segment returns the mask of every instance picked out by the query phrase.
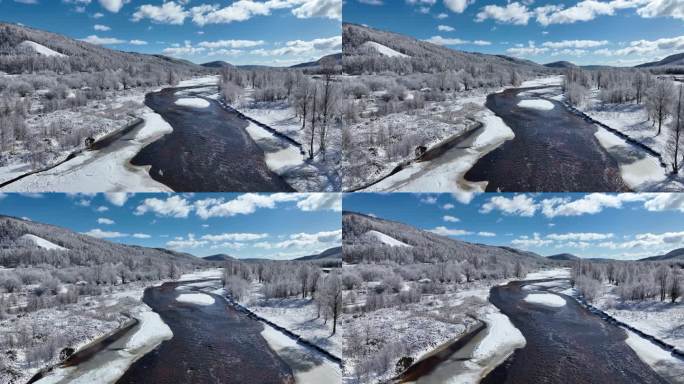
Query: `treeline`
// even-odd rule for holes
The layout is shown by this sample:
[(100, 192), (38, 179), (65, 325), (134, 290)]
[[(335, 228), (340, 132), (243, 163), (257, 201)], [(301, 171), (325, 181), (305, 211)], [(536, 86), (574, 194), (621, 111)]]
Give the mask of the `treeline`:
[(684, 286), (684, 268), (676, 263), (662, 262), (615, 262), (603, 263), (580, 260), (574, 264), (572, 270), (571, 283), (583, 297), (589, 301), (593, 301), (602, 297), (606, 292), (606, 283), (616, 287), (613, 291), (622, 301), (641, 301), (652, 300), (667, 301), (674, 303), (683, 296)]
[(684, 99), (684, 85), (675, 86), (672, 81), (666, 78), (661, 78), (646, 71), (631, 69), (611, 69), (594, 71), (578, 69), (569, 69), (566, 74), (563, 83), (563, 91), (569, 104), (579, 106), (585, 104), (593, 89), (598, 90), (598, 97), (601, 102), (607, 104), (619, 104), (632, 103), (644, 106), (655, 130), (657, 125), (656, 136), (661, 134), (664, 125), (668, 125), (667, 140), (664, 156), (671, 165), (671, 172), (676, 175), (681, 168), (684, 156)]
[(328, 134), (330, 127), (341, 125), (341, 113), (340, 102), (343, 98), (341, 81), (339, 77), (341, 69), (333, 57), (322, 58), (320, 68), (316, 71), (318, 75), (308, 76), (299, 70), (291, 69), (269, 69), (247, 70), (235, 68), (227, 68), (222, 71), (220, 85), (221, 92), (225, 100), (230, 104), (236, 103), (247, 88), (253, 88), (253, 100), (257, 109), (260, 103), (268, 103), (281, 102), (286, 103), (294, 108), (301, 122), (301, 129), (305, 132), (306, 144), (308, 148), (309, 158), (313, 159), (317, 152), (325, 153), (328, 148)]
[(261, 284), (260, 291), (264, 299), (281, 299), (293, 297), (309, 298), (315, 302), (318, 313), (318, 318), (322, 318), (326, 324), (328, 320), (332, 320), (332, 335), (337, 332), (337, 323), (342, 307), (342, 281), (339, 269), (334, 269), (325, 274), (316, 263), (302, 261), (290, 262), (267, 261), (246, 263), (239, 261), (227, 261), (224, 266), (223, 284), (227, 294), (238, 301), (248, 299), (252, 282)]

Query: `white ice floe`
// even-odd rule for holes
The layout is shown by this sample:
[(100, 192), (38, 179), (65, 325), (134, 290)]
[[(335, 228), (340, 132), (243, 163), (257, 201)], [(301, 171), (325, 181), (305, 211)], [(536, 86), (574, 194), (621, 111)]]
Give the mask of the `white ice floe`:
[(365, 237), (378, 241), (382, 243), (393, 247), (397, 246), (402, 247), (411, 247), (411, 245), (407, 244), (396, 239), (383, 233), (374, 230), (370, 230), (364, 234), (364, 238)]
[(521, 332), (512, 324), (506, 315), (497, 312), (493, 312), (485, 315), (483, 319), (488, 324), (487, 332), (487, 336), (482, 340), (473, 353), (473, 358), (482, 360), (490, 357), (505, 350), (512, 350), (523, 347), (527, 344), (525, 339)]
[(175, 101), (175, 105), (194, 108), (207, 108), (210, 106), (210, 102), (204, 99), (200, 98), (181, 98)]
[(319, 355), (315, 351), (311, 350), (268, 325), (264, 325), (264, 329), (261, 334), (267, 342), (270, 348), (274, 351), (292, 368), (296, 383), (336, 383), (341, 382), (341, 371), (338, 365)]
[(395, 57), (406, 58), (411, 57), (386, 46), (373, 41), (367, 41), (360, 46), (373, 49), (382, 55), (389, 57)]
[(54, 250), (65, 251), (69, 249), (62, 247), (47, 240), (32, 234), (25, 234), (20, 237), (20, 239), (26, 240), (34, 244), (38, 247), (48, 250)]
[(667, 178), (666, 170), (660, 165), (659, 159), (638, 149), (633, 145), (609, 131), (603, 128), (598, 128), (595, 136), (603, 148), (611, 154), (615, 154), (623, 181), (631, 188), (638, 189), (642, 186), (662, 181)]
[(269, 169), (276, 173), (280, 174), (289, 168), (295, 167), (303, 164), (304, 159), (300, 151), (296, 146), (287, 144), (283, 139), (276, 136), (272, 133), (250, 121), (246, 129), (251, 138), (264, 150), (265, 161)]
[(625, 341), (628, 346), (635, 351), (637, 355), (642, 361), (650, 366), (657, 372), (664, 377), (668, 379), (673, 383), (684, 383), (684, 362), (674, 356), (669, 352), (648, 340), (641, 337), (635, 333), (630, 331), (626, 331), (628, 336)]
[(211, 296), (206, 294), (200, 293), (190, 293), (186, 294), (180, 294), (176, 299), (177, 301), (185, 303), (200, 305), (212, 305), (215, 303), (215, 299)]
[(561, 307), (566, 305), (565, 299), (557, 295), (548, 293), (535, 293), (533, 294), (528, 294), (524, 299), (527, 303), (542, 305), (552, 307)]
[(20, 43), (19, 46), (30, 49), (39, 54), (44, 56), (53, 57), (68, 57), (61, 53), (55, 51), (45, 46), (35, 42), (26, 40)]
[(540, 110), (550, 110), (554, 109), (554, 104), (548, 100), (538, 99), (527, 99), (525, 100), (521, 100), (517, 105), (522, 108), (526, 108)]
[(173, 334), (170, 328), (166, 325), (158, 314), (150, 310), (142, 310), (135, 316), (139, 321), (139, 328), (131, 337), (126, 344), (126, 349), (134, 351), (145, 347), (151, 344), (157, 344), (172, 338)]

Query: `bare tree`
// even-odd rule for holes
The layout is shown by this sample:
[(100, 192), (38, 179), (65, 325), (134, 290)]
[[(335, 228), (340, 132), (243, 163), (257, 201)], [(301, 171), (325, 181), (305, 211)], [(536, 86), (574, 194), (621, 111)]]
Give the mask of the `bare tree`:
[(647, 90), (647, 108), (649, 111), (649, 115), (653, 118), (654, 124), (657, 122), (658, 126), (657, 136), (661, 133), (662, 124), (669, 115), (674, 91), (670, 82), (658, 79), (652, 87)]
[(678, 96), (673, 111), (673, 119), (666, 147), (667, 152), (671, 158), (672, 166), (672, 173), (677, 174), (681, 165), (680, 162), (680, 148), (682, 144), (682, 130), (684, 123), (684, 106), (683, 102), (684, 96), (684, 85), (679, 86)]

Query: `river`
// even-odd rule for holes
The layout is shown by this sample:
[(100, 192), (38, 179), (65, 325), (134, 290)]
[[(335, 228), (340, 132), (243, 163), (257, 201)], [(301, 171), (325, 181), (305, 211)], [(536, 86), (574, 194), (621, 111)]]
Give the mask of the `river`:
[(604, 150), (594, 135), (599, 128), (567, 110), (560, 102), (548, 100), (554, 107), (549, 110), (519, 107), (518, 103), (524, 99), (517, 95), (522, 92), (543, 88), (541, 87), (507, 89), (502, 92), (491, 94), (487, 97), (486, 106), (505, 122), (514, 132), (515, 138), (506, 142), (480, 159), (465, 175), (466, 179), (473, 182), (488, 181), (486, 191), (519, 192), (539, 191), (570, 192), (575, 191), (612, 192), (628, 190), (621, 177), (617, 162)]
[[(493, 287), (490, 292), (490, 302), (500, 309), (523, 334), (527, 342), (525, 347), (517, 350), (507, 361), (496, 368), (482, 381), (483, 384), (574, 383), (651, 384), (663, 384), (668, 383), (645, 363), (641, 361), (637, 355), (625, 342), (627, 335), (623, 329), (607, 322), (587, 310), (573, 299), (563, 295), (559, 295), (566, 301), (564, 306), (554, 307), (526, 302), (524, 297), (533, 291), (524, 286), (551, 280), (538, 281), (517, 281), (504, 285)], [(547, 288), (535, 286), (536, 293), (546, 293)]]
[[(279, 191), (288, 192), (294, 190), (283, 178), (271, 171), (266, 164), (263, 152), (245, 130), (248, 125), (248, 121), (234, 113), (220, 107), (217, 101), (206, 97), (217, 92), (216, 87), (194, 86), (186, 87), (167, 88), (146, 94), (145, 104), (161, 116), (173, 127), (173, 131), (142, 149), (131, 161), (133, 165), (150, 166), (149, 176), (177, 191), (231, 191), (270, 192)], [(180, 98), (191, 98), (209, 103), (206, 107), (183, 106), (175, 103)]]

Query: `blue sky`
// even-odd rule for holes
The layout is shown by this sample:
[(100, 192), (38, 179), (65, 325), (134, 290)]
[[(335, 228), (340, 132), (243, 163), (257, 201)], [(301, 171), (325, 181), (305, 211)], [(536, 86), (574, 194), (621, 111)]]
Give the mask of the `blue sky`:
[(341, 244), (341, 198), (339, 194), (241, 194), (219, 193), (185, 194), (134, 194), (116, 193), (91, 195), (41, 194), (0, 194), (0, 214), (26, 218), (34, 221), (52, 224), (111, 241), (153, 247), (161, 247), (188, 252), (198, 256), (225, 253), (242, 258), (261, 258), (288, 259), (316, 253)]
[(348, 194), (344, 196), (344, 209), (374, 215), (383, 218), (402, 222), (460, 240), (496, 245), (505, 245), (536, 252), (544, 256), (567, 252), (582, 257), (600, 257), (620, 259), (633, 259), (665, 253), (675, 248), (684, 247), (684, 194), (578, 194), (574, 193), (558, 194), (478, 194), (470, 201), (460, 200), (449, 194), (424, 194), (394, 193), (390, 194)]
[(684, 52), (684, 0), (524, 0), (516, 1), (494, 0), (347, 0), (344, 7), (344, 20), (440, 43), (454, 49), (492, 53), (502, 53), (543, 63), (562, 60), (567, 60), (579, 64), (603, 64), (629, 66), (662, 58), (670, 54)]
[(235, 64), (255, 64), (286, 66), (319, 58), (324, 55), (341, 51), (341, 0), (177, 0), (173, 1), (153, 0), (0, 0), (0, 21), (14, 22), (102, 45), (114, 49), (147, 53), (160, 53), (200, 63), (222, 59)]

